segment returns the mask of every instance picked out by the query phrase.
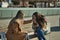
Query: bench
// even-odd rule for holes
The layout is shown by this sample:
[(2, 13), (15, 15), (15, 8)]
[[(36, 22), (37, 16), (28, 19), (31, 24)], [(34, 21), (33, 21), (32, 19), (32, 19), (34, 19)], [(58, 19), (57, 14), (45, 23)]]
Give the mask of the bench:
[(28, 33), (30, 39), (37, 37), (36, 33), (32, 32), (30, 33)]
[[(3, 32), (0, 32), (0, 40), (7, 40), (6, 37), (5, 33), (6, 34), (7, 33)], [(35, 32), (30, 32), (32, 33), (28, 33), (30, 39), (35, 37), (37, 36), (33, 33)]]
[[(0, 40), (7, 40), (6, 37), (5, 32), (0, 32)], [(27, 34), (29, 35), (29, 39), (31, 39), (37, 37), (36, 33), (32, 32)]]

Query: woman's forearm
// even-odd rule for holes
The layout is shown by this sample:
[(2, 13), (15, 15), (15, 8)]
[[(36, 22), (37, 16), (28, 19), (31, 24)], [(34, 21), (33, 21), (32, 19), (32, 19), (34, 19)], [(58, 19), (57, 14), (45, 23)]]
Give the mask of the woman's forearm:
[(25, 20), (23, 24), (27, 24), (32, 22), (32, 20)]

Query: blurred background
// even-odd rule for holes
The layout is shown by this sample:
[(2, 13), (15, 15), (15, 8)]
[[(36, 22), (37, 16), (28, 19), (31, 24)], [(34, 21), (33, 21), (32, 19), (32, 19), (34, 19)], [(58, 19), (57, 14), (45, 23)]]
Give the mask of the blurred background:
[(12, 8), (11, 7), (15, 8), (13, 7), (17, 8), (21, 8), (25, 7), (26, 8), (57, 8), (58, 7), (59, 9), (60, 5), (60, 0), (0, 0), (0, 7), (7, 7), (10, 8), (8, 7)]

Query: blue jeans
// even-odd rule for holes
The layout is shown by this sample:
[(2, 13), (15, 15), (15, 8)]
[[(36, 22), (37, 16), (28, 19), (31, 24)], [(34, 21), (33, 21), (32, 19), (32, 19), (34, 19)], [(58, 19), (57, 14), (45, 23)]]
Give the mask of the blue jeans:
[(46, 37), (45, 39), (44, 34), (42, 30), (40, 30), (42, 29), (38, 27), (36, 30), (37, 36), (39, 40), (43, 40), (41, 39), (46, 40)]

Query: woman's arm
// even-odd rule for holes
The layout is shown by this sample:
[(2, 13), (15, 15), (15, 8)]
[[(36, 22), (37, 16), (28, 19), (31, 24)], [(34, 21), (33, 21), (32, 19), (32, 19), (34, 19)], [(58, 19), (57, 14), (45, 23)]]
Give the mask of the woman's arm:
[(32, 20), (24, 20), (24, 23), (22, 24), (27, 24), (32, 22)]

